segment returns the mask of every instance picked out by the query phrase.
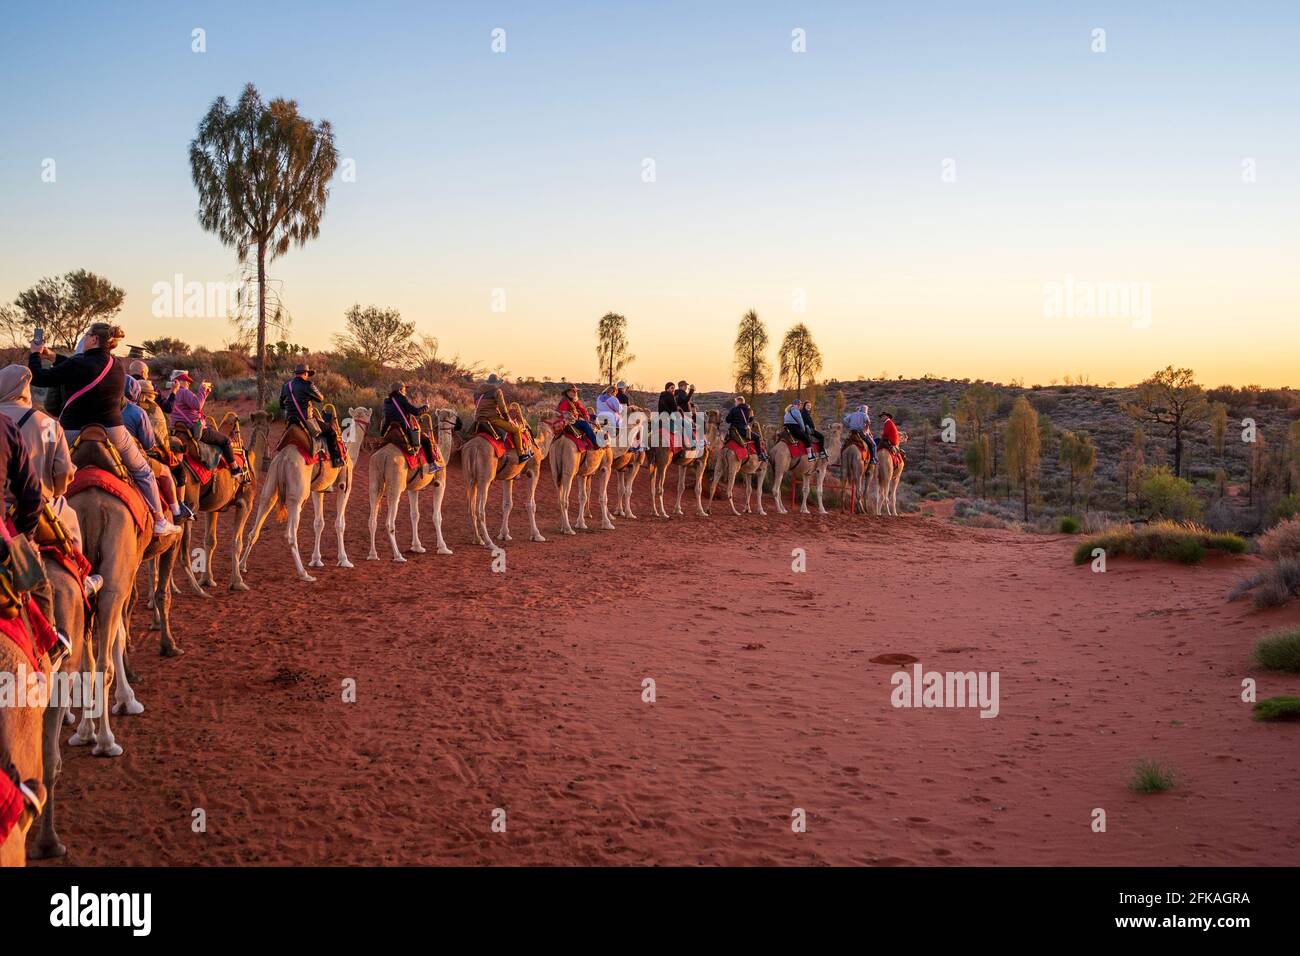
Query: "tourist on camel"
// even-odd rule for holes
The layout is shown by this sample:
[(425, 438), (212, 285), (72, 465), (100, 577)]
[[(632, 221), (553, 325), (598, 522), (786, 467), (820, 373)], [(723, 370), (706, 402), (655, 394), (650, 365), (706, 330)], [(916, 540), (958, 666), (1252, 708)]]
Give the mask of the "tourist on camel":
[(759, 460), (767, 460), (767, 456), (755, 431), (752, 427), (752, 418), (743, 396), (736, 396), (732, 408), (728, 410), (724, 420), (735, 432), (742, 444), (754, 443)]
[[(125, 399), (122, 410), (123, 424), (139, 445), (141, 450), (148, 457), (150, 452), (157, 448), (159, 440), (149, 416), (140, 404), (142, 392), (141, 381), (129, 375), (125, 379)], [(169, 469), (155, 476), (162, 501), (170, 510), (173, 517), (179, 517), (184, 520), (192, 520), (194, 515), (191, 509), (178, 499), (175, 479)]]
[(882, 413), (883, 423), (882, 427), (881, 444), (896, 453), (905, 460), (905, 453), (899, 443), (899, 431), (890, 413)]
[[(621, 436), (624, 419), (624, 413), (626, 406), (619, 397), (621, 382), (617, 385), (609, 385), (596, 399), (596, 416), (598, 424), (607, 429), (616, 437), (610, 444), (618, 444), (617, 436)], [(639, 451), (641, 447), (637, 444), (630, 447), (631, 451)]]
[(164, 512), (158, 486), (148, 462), (122, 421), (122, 401), (125, 385), (125, 370), (111, 353), (126, 333), (119, 327), (105, 322), (93, 323), (84, 339), (84, 350), (47, 369), (42, 366), (42, 357), (53, 357), (53, 353), (40, 342), (32, 341), (27, 364), (32, 373), (32, 383), (38, 387), (61, 386), (67, 396), (59, 418), (67, 433), (73, 440), (88, 425), (102, 425), (155, 519), (153, 530), (158, 536), (179, 532)]
[(332, 467), (339, 468), (345, 465), (338, 439), (338, 433), (332, 421), (327, 422), (328, 427), (320, 429), (313, 419), (313, 405), (322, 406), (326, 404), (324, 396), (311, 380), (316, 371), (303, 361), (296, 366), (293, 377), (282, 386), (279, 403), (289, 425), (300, 424), (313, 439), (319, 430), (326, 443)]
[(843, 417), (843, 425), (849, 432), (849, 441), (854, 441), (868, 451), (871, 463), (876, 463), (876, 442), (871, 431), (871, 423), (869, 415), (869, 406), (863, 404)]
[(405, 436), (410, 449), (421, 448), (425, 456), (424, 473), (431, 474), (437, 470), (438, 460), (432, 445), (432, 436), (425, 434), (418, 421), (418, 416), (425, 414), (430, 410), (428, 404), (417, 406), (407, 397), (405, 383), (399, 381), (393, 384), (383, 406), (384, 415), (380, 435), (385, 435), (393, 424), (397, 425)]
[(756, 420), (756, 415), (753, 408), (748, 402), (744, 402), (743, 407), (746, 418), (750, 428), (750, 433), (759, 454), (759, 458), (764, 461), (768, 460), (768, 456), (762, 434), (755, 424)]
[(567, 418), (569, 424), (577, 428), (591, 443), (593, 448), (604, 447), (592, 423), (590, 414), (579, 398), (577, 386), (570, 384), (563, 390), (563, 396), (556, 409)]
[(199, 441), (217, 447), (229, 467), (231, 474), (237, 477), (243, 473), (243, 467), (237, 464), (229, 437), (207, 425), (204, 410), (205, 401), (213, 388), (210, 382), (201, 382), (196, 390), (192, 377), (183, 371), (177, 378), (175, 384), (176, 389), (169, 421), (174, 431), (176, 424), (182, 424)]
[(801, 402), (797, 400), (787, 406), (783, 418), (783, 424), (794, 440), (805, 445), (807, 452), (808, 461), (816, 461), (816, 456), (810, 438), (806, 431)]
[(520, 462), (529, 461), (534, 455), (527, 447), (521, 426), (510, 419), (509, 410), (502, 387), (505, 381), (493, 372), (478, 388), (476, 397), (475, 418), (476, 427), (483, 424), (491, 425), (492, 429), (506, 432), (513, 440)]
[(801, 415), (805, 429), (816, 444), (821, 446), (820, 458), (828, 458), (825, 448), (825, 438), (822, 432), (817, 430), (813, 413), (813, 403), (806, 399), (801, 406)]

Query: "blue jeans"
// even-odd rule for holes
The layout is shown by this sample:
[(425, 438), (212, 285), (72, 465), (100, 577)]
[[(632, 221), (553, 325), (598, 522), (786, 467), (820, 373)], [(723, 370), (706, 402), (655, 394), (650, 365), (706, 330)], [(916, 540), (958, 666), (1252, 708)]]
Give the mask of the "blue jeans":
[[(143, 496), (152, 513), (157, 516), (163, 512), (158, 486), (147, 459), (141, 450), (139, 445), (123, 424), (106, 428), (106, 433), (119, 454), (131, 478)], [(75, 440), (80, 431), (67, 431), (66, 435), (70, 447)]]
[(583, 419), (577, 419), (573, 423), (593, 445), (593, 447), (600, 447), (597, 441), (596, 431), (590, 421)]

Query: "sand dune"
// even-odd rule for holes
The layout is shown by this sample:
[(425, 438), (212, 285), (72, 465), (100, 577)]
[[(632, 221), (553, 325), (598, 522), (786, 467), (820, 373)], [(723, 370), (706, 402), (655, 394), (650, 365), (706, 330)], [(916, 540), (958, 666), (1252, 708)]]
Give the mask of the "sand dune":
[[(453, 557), (413, 556), (407, 565), (365, 561), (365, 461), (348, 516), (352, 572), (328, 566), (312, 586), (295, 581), (278, 526), (271, 525), (250, 561), (251, 593), (175, 600), (176, 633), (190, 653), (176, 661), (155, 657), (156, 637), (137, 619), (134, 661), (146, 714), (114, 723), (126, 755), (114, 761), (67, 749), (58, 810), (70, 864), (1300, 864), (1300, 754), (1294, 726), (1256, 724), (1238, 695), (1242, 676), (1258, 677), (1262, 696), (1300, 693), (1300, 680), (1252, 670), (1249, 651), (1262, 630), (1300, 620), (1300, 608), (1260, 615), (1223, 597), (1249, 559), (1191, 568), (1113, 561), (1104, 576), (1070, 565), (1071, 539), (957, 527), (934, 516), (891, 519), (804, 516), (651, 518), (645, 475), (638, 482), (639, 521), (617, 520), (618, 530), (560, 537), (548, 474), (541, 485), (540, 522), (548, 543), (529, 544), (518, 508), (506, 574), (490, 574), (488, 552), (470, 544), (459, 472), (453, 473), (444, 511)], [(908, 654), (933, 670), (998, 670), (1001, 714), (990, 720), (971, 711), (896, 709), (889, 704), (893, 666), (870, 663), (881, 654)], [(1147, 756), (1170, 762), (1180, 781), (1168, 794), (1140, 797), (1125, 789), (1133, 762)], [(806, 548), (807, 573), (791, 571), (791, 549)], [(1107, 810), (1107, 833), (1090, 832), (1092, 810)], [(341, 702), (343, 679), (357, 679), (357, 703)], [(191, 832), (193, 808), (206, 810), (207, 833)], [(791, 832), (793, 809), (807, 811), (807, 833)], [(492, 832), (493, 809), (506, 810), (506, 833)], [(642, 702), (644, 678), (656, 681), (657, 701)], [(410, 535), (404, 508), (397, 529), (403, 547)], [(216, 562), (219, 580), (229, 568), (224, 543)], [(310, 507), (300, 544), (310, 552)]]

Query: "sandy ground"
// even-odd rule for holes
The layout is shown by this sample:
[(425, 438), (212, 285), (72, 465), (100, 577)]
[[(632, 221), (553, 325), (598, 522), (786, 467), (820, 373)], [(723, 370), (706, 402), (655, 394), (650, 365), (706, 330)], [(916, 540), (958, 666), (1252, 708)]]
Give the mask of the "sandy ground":
[[(173, 615), (186, 657), (164, 661), (138, 617), (134, 658), (145, 715), (114, 720), (124, 757), (108, 761), (68, 747), (58, 811), (69, 864), (1300, 864), (1300, 726), (1257, 724), (1239, 698), (1242, 677), (1257, 677), (1261, 695), (1300, 694), (1300, 678), (1253, 670), (1249, 652), (1261, 632), (1300, 620), (1300, 607), (1261, 615), (1223, 596), (1252, 559), (1223, 560), (1195, 568), (1113, 561), (1104, 575), (1070, 564), (1072, 539), (957, 527), (934, 516), (891, 519), (804, 516), (652, 518), (645, 475), (637, 482), (638, 521), (616, 519), (618, 530), (561, 537), (548, 473), (538, 489), (544, 543), (528, 543), (524, 513), (516, 508), (505, 573), (491, 574), (489, 554), (470, 543), (458, 467), (443, 507), (453, 556), (367, 562), (365, 461), (349, 513), (350, 571), (336, 568), (330, 532), (317, 585), (298, 584), (276, 525), (252, 554), (249, 593), (177, 598)], [(1000, 716), (982, 720), (974, 710), (895, 709), (890, 703), (892, 666), (870, 662), (883, 654), (913, 655), (929, 670), (1000, 672)], [(1179, 782), (1171, 792), (1143, 797), (1126, 790), (1133, 762), (1149, 756), (1171, 764)], [(792, 549), (806, 549), (807, 572), (792, 572)], [(357, 702), (342, 702), (343, 679), (357, 680)], [(1107, 832), (1091, 832), (1094, 808), (1106, 810)], [(207, 832), (192, 832), (193, 809), (206, 811)], [(806, 811), (807, 832), (791, 832), (795, 808)], [(642, 702), (644, 678), (655, 681), (656, 702)], [(216, 562), (219, 580), (230, 568), (224, 542)], [(506, 832), (492, 831), (495, 809), (505, 810)], [(300, 544), (310, 553), (310, 507)], [(398, 541), (410, 541), (404, 506)]]

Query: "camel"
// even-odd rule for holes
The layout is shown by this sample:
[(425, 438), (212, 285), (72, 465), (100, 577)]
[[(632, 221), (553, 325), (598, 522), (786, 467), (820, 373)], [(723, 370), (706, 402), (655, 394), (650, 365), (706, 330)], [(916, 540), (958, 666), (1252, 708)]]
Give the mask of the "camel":
[[(757, 512), (761, 517), (766, 515), (762, 505), (762, 487), (768, 467), (768, 461), (760, 460), (756, 454), (750, 454), (744, 462), (740, 462), (736, 454), (724, 441), (730, 429), (721, 420), (718, 411), (710, 411), (708, 415), (710, 440), (709, 444), (717, 450), (709, 499), (711, 504), (721, 480), (726, 482), (726, 499), (735, 515), (752, 513), (750, 504), (756, 476), (758, 493)], [(734, 485), (737, 475), (743, 476), (746, 496), (743, 513), (737, 509), (733, 497)], [(761, 441), (763, 435), (761, 426), (754, 422), (752, 429)]]
[[(569, 521), (569, 501), (575, 479), (580, 479), (576, 530), (587, 530), (586, 507), (591, 494), (590, 478), (598, 476), (599, 485), (597, 491), (601, 515), (601, 529), (614, 530), (608, 507), (608, 486), (616, 449), (612, 445), (580, 451), (576, 443), (562, 433), (553, 440), (548, 456), (551, 466), (551, 474), (557, 488), (561, 519), (560, 531), (564, 534), (576, 534), (575, 525)], [(557, 412), (542, 419), (541, 432), (554, 431), (554, 427), (562, 418)]]
[[(213, 572), (219, 514), (233, 507), (235, 524), (232, 537), (230, 591), (249, 591), (242, 577), (240, 561), (245, 527), (254, 502), (256, 466), (265, 460), (269, 418), (264, 410), (252, 412), (253, 432), (252, 449), (245, 452), (247, 476), (243, 481), (235, 479), (227, 468), (217, 468), (221, 453), (213, 446), (198, 444), (200, 461), (212, 472), (208, 480), (201, 484), (188, 462), (182, 468), (184, 482), (181, 497), (196, 515), (203, 513), (207, 519), (201, 578), (196, 579), (191, 560), (182, 561), (191, 590), (196, 596), (209, 597), (204, 587), (216, 587)], [(238, 416), (232, 412), (225, 416), (219, 430), (228, 436), (238, 450), (242, 445)], [(184, 524), (181, 555), (191, 556), (191, 522)], [(173, 434), (173, 451), (184, 452), (183, 442)]]
[[(406, 562), (396, 542), (395, 525), (401, 495), (405, 492), (411, 521), (411, 553), (426, 553), (419, 536), (419, 492), (426, 487), (432, 487), (437, 554), (452, 555), (442, 535), (442, 505), (447, 479), (446, 457), (442, 456), (439, 470), (433, 474), (426, 474), (423, 463), (408, 465), (404, 452), (391, 443), (385, 443), (370, 456), (369, 467), (370, 512), (369, 517), (370, 547), (367, 560), (377, 560), (376, 535), (380, 505), (386, 493), (389, 499), (385, 527), (395, 562)], [(439, 417), (455, 415), (445, 410), (436, 413)]]
[[(140, 529), (126, 504), (109, 492), (91, 486), (69, 497), (81, 529), (84, 553), (94, 572), (104, 577), (97, 598), (86, 655), (86, 673), (94, 675), (102, 670), (104, 696), (116, 681), (112, 714), (139, 714), (144, 710), (129, 684), (125, 653), (137, 571), (145, 558), (158, 558), (158, 570), (154, 585), (155, 600), (161, 620), (161, 654), (174, 657), (182, 653), (170, 632), (170, 580), (181, 537), (180, 531), (157, 539), (150, 528)], [(116, 757), (123, 752), (112, 733), (106, 700), (96, 700), (85, 709), (78, 729), (69, 739), (70, 746), (93, 744), (93, 756)], [(82, 431), (72, 451), (72, 462), (79, 468), (95, 465), (114, 472), (115, 468), (108, 442), (96, 425)]]
[[(41, 553), (51, 591), (52, 602), (52, 624), (68, 637), (72, 646), (59, 671), (67, 687), (83, 670), (86, 651), (86, 617), (83, 584), (60, 561)], [(45, 710), (43, 733), (43, 782), (46, 789), (46, 802), (41, 815), (34, 845), (29, 855), (38, 860), (66, 855), (66, 848), (59, 839), (55, 826), (54, 801), (57, 779), (62, 767), (60, 734), (70, 710), (68, 699), (51, 699)], [(88, 689), (83, 683), (81, 690), (84, 694)]]
[(841, 479), (843, 500), (841, 505), (854, 513), (867, 514), (866, 491), (876, 466), (869, 464), (869, 458), (864, 457), (865, 453), (856, 443), (846, 441), (841, 450), (840, 457)]
[[(43, 765), (43, 744), (42, 723), (46, 709), (23, 696), (23, 706), (0, 706), (0, 764), (12, 764), (22, 780), (43, 780), (48, 774)], [(32, 814), (26, 811), (19, 822), (0, 843), (0, 867), (23, 867), (26, 862), (26, 836), (34, 821)], [(30, 671), (30, 663), (14, 642), (5, 637), (0, 637), (0, 673), (16, 675)], [(49, 674), (47, 662), (41, 659), (47, 679)]]
[[(886, 514), (897, 517), (897, 493), (905, 462), (895, 465), (892, 454), (882, 449), (878, 449), (876, 470), (876, 515), (880, 516), (882, 512), (882, 503)], [(906, 432), (900, 431), (898, 445), (903, 445), (909, 440)]]
[(707, 436), (696, 436), (705, 439), (703, 448), (698, 456), (687, 459), (684, 448), (670, 449), (665, 435), (661, 434), (660, 440), (650, 452), (649, 459), (652, 477), (651, 486), (652, 507), (656, 516), (666, 519), (670, 517), (664, 502), (664, 495), (669, 470), (675, 467), (679, 469), (679, 480), (674, 515), (683, 515), (682, 500), (688, 472), (694, 475), (696, 496), (697, 514), (706, 517), (708, 513), (703, 506), (703, 483), (712, 451), (707, 442)]
[(349, 408), (349, 419), (344, 422), (343, 444), (345, 449), (345, 463), (336, 469), (322, 452), (325, 446), (323, 439), (315, 440), (316, 461), (309, 465), (298, 447), (290, 442), (277, 450), (267, 469), (258, 500), (258, 511), (251, 536), (240, 560), (240, 574), (246, 574), (249, 556), (272, 509), (279, 503), (281, 517), (286, 518), (286, 538), (299, 579), (309, 583), (317, 580), (304, 568), (297, 541), (297, 536), (302, 508), (309, 494), (313, 499), (315, 544), (310, 563), (310, 567), (324, 567), (319, 550), (324, 525), (324, 494), (333, 488), (338, 491), (336, 527), (339, 567), (352, 568), (345, 549), (346, 508), (351, 492), (351, 480), (354, 466), (373, 412), (367, 407)]
[[(503, 481), (502, 522), (498, 538), (505, 541), (512, 540), (508, 524), (512, 506), (513, 482), (522, 476), (529, 482), (526, 509), (530, 526), (530, 541), (541, 542), (546, 540), (537, 525), (535, 496), (543, 462), (555, 448), (550, 428), (539, 428), (534, 437), (532, 458), (520, 466), (515, 454), (509, 450), (504, 458), (498, 459), (490, 441), (480, 433), (473, 434), (452, 453), (460, 455), (468, 505), (476, 543), (493, 549), (497, 547), (489, 536), (486, 518), (486, 504), (492, 481)], [(445, 431), (440, 422), (440, 448), (444, 447), (442, 436)]]
[(782, 503), (780, 493), (783, 478), (788, 472), (791, 476), (793, 496), (794, 480), (801, 479), (803, 491), (800, 513), (809, 514), (808, 499), (813, 479), (816, 479), (818, 510), (820, 514), (828, 514), (824, 504), (823, 487), (828, 467), (839, 460), (843, 442), (843, 425), (837, 422), (830, 425), (824, 449), (828, 457), (809, 462), (803, 454), (793, 461), (789, 446), (779, 436), (770, 442), (768, 451), (773, 469), (772, 492), (778, 513), (786, 514), (787, 510)]
[[(616, 502), (612, 515), (636, 519), (631, 503), (635, 478), (648, 459), (648, 453), (644, 447), (644, 438), (646, 431), (646, 416), (643, 410), (632, 408), (628, 414), (628, 436), (629, 448), (616, 450), (611, 466), (612, 472), (617, 481)], [(639, 447), (634, 452), (631, 447)]]

